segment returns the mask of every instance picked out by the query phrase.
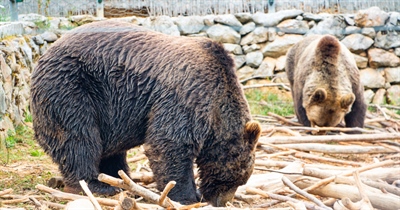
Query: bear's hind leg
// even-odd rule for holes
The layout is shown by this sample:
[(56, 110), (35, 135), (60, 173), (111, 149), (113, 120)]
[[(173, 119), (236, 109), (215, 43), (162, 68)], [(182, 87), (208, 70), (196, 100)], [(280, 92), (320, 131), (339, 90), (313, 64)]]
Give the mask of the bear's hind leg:
[(100, 173), (104, 173), (111, 176), (118, 178), (119, 178), (118, 172), (119, 170), (123, 170), (128, 176), (130, 172), (128, 164), (126, 159), (127, 153), (126, 151), (114, 155), (103, 158), (102, 158), (100, 163), (99, 168)]
[(82, 192), (79, 181), (84, 179), (87, 183), (90, 190), (94, 193), (102, 195), (113, 195), (120, 191), (116, 188), (101, 182), (97, 178), (100, 170), (98, 169), (102, 150), (100, 143), (93, 140), (96, 136), (96, 131), (91, 132), (86, 132), (94, 135), (90, 137), (83, 135), (73, 135), (69, 134), (67, 140), (63, 143), (62, 150), (63, 151), (62, 155), (57, 155), (57, 162), (59, 162), (59, 168), (64, 178), (65, 186), (64, 191), (74, 193)]

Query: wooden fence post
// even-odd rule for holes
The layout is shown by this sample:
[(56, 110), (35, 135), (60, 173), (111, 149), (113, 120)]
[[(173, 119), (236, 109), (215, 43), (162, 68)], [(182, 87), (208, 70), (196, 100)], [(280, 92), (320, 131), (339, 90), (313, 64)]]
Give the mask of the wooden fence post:
[(96, 16), (99, 18), (104, 18), (104, 4), (103, 0), (97, 0), (96, 3), (97, 1), (96, 8)]
[(276, 11), (275, 0), (268, 0), (268, 13), (275, 13)]

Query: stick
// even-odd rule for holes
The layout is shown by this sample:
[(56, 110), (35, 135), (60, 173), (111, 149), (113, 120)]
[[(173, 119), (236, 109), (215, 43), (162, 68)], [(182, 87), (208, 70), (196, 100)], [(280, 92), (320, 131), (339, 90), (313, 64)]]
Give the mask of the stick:
[(305, 197), (316, 204), (320, 207), (326, 209), (331, 209), (331, 208), (326, 206), (319, 200), (312, 195), (308, 193), (307, 192), (302, 190), (292, 183), (287, 177), (283, 176), (282, 175), (282, 180), (284, 184), (297, 193)]
[(128, 159), (127, 160), (128, 163), (136, 162), (147, 158), (148, 157), (144, 154), (139, 154), (141, 155), (138, 155)]
[(301, 126), (302, 124), (290, 121), (291, 120), (288, 120), (285, 118), (279, 115), (269, 112), (268, 111), (268, 115), (273, 117), (279, 120), (284, 122), (285, 123), (296, 126)]
[[(272, 193), (266, 192), (262, 190), (257, 189), (252, 187), (247, 187), (246, 190), (247, 193), (256, 194), (260, 195), (265, 198), (270, 198), (287, 202), (288, 201), (295, 202), (295, 203), (299, 202), (299, 201), (293, 198)], [(307, 209), (324, 210), (326, 209), (320, 207), (313, 204), (307, 203), (303, 203), (305, 204)]]
[(80, 180), (79, 183), (83, 190), (89, 198), (89, 199), (93, 204), (96, 210), (102, 210), (101, 207), (94, 196), (93, 195), (91, 191), (89, 189), (86, 182), (84, 180)]
[(12, 193), (13, 191), (14, 190), (10, 188), (8, 189), (7, 189), (0, 191), (0, 196), (1, 196)]
[[(117, 172), (121, 177), (123, 180), (116, 178), (110, 176), (105, 174), (99, 174), (98, 179), (100, 181), (104, 182), (113, 186), (119, 187), (130, 191), (137, 195), (141, 196), (146, 199), (153, 203), (158, 204), (158, 203), (160, 196), (153, 192), (135, 183), (121, 170)], [(162, 206), (166, 208), (171, 207), (176, 208), (173, 206), (182, 206), (178, 203), (173, 201), (170, 202), (174, 205), (172, 205), (168, 202), (164, 202)]]
[(168, 197), (167, 196), (170, 191), (176, 184), (176, 182), (174, 181), (170, 181), (166, 186), (160, 196), (158, 203), (160, 206), (167, 200), (168, 203), (170, 201)]
[(330, 131), (347, 132), (358, 131), (358, 132), (374, 134), (375, 133), (382, 133), (381, 131), (371, 130), (355, 127), (351, 128), (331, 127), (313, 127), (295, 126), (288, 126), (287, 128), (294, 130), (315, 131), (313, 132), (324, 131)]
[(347, 145), (333, 145), (314, 143), (302, 143), (300, 144), (283, 144), (283, 146), (290, 149), (294, 149), (304, 151), (310, 151), (323, 153), (334, 154), (363, 154), (384, 153), (393, 153), (397, 151), (385, 147), (379, 146), (369, 146)]
[(335, 163), (347, 165), (358, 166), (358, 167), (363, 165), (364, 164), (352, 161), (348, 161), (331, 158), (329, 158), (321, 156), (310, 154), (302, 152), (296, 152), (294, 156), (298, 158), (310, 159), (313, 160), (329, 162), (331, 163)]
[[(276, 86), (284, 88), (286, 90), (290, 91), (290, 88), (285, 85), (286, 84), (280, 83), (271, 83), (267, 84), (260, 84), (250, 85), (242, 86), (242, 88), (243, 90), (256, 88), (269, 87), (278, 87)], [(247, 78), (246, 81), (248, 80)], [(244, 81), (243, 79), (242, 81)]]
[(359, 170), (358, 172), (357, 170), (353, 172), (353, 176), (355, 180), (356, 184), (357, 187), (360, 193), (360, 195), (362, 199), (363, 205), (367, 205), (365, 206), (369, 208), (367, 209), (373, 210), (374, 208), (372, 206), (370, 199), (369, 199), (365, 190), (362, 183), (361, 182), (359, 174)]
[[(50, 188), (41, 184), (37, 184), (39, 185), (36, 185), (36, 188), (42, 191), (49, 193), (53, 196), (60, 199), (67, 200), (88, 199), (86, 198), (88, 197), (70, 193), (66, 193), (55, 189)], [(104, 198), (96, 198), (97, 201), (101, 204), (106, 206), (110, 206), (114, 207), (114, 206), (118, 205), (118, 201), (116, 200)]]
[(335, 135), (313, 136), (304, 136), (298, 137), (300, 136), (282, 137), (271, 137), (267, 138), (261, 137), (258, 142), (262, 144), (266, 143), (273, 144), (284, 144), (297, 143), (295, 144), (302, 143), (320, 143), (337, 142), (360, 141), (365, 142), (369, 142), (385, 140), (400, 140), (400, 133), (385, 133), (381, 134), (364, 134), (344, 135), (346, 136), (339, 135)]
[[(385, 166), (390, 165), (391, 165), (395, 162), (392, 160), (388, 160), (382, 162), (376, 163), (369, 165), (356, 169), (357, 171), (361, 172), (366, 171), (371, 169)], [(305, 189), (304, 190), (308, 192), (313, 190), (321, 186), (323, 186), (331, 182), (335, 179), (336, 176), (332, 176), (321, 180), (310, 186)], [(344, 176), (348, 176), (352, 174), (355, 170), (351, 171), (340, 174), (340, 175)]]

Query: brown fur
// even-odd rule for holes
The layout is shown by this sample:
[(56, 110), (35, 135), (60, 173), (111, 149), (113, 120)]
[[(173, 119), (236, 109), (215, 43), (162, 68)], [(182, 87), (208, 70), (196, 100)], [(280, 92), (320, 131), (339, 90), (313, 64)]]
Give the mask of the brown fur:
[[(129, 168), (126, 160), (127, 150), (143, 144), (159, 190), (163, 190), (170, 180), (178, 182), (168, 195), (171, 199), (186, 204), (197, 202), (202, 198), (216, 206), (224, 206), (227, 201), (231, 200), (238, 186), (245, 184), (253, 171), (254, 159), (254, 151), (261, 129), (258, 123), (251, 121), (250, 111), (234, 69), (234, 62), (222, 45), (206, 38), (182, 37), (170, 36), (125, 23), (113, 21), (101, 21), (79, 27), (67, 33), (52, 46), (40, 60), (32, 75), (31, 96), (31, 105), (35, 137), (39, 143), (58, 165), (68, 190), (81, 190), (78, 181), (85, 179), (93, 193), (111, 195), (117, 193), (118, 189), (96, 180), (100, 172), (118, 177), (118, 170), (123, 170), (129, 174)], [(200, 176), (200, 191), (201, 195), (197, 195), (193, 169), (193, 162), (198, 164)]]
[(366, 109), (366, 104), (364, 103), (363, 88), (360, 83), (359, 72), (353, 57), (349, 50), (334, 37), (330, 35), (316, 35), (307, 37), (303, 40), (292, 47), (287, 54), (286, 71), (290, 83), (297, 117), (300, 123), (309, 126), (336, 126), (344, 119), (347, 127), (363, 127)]

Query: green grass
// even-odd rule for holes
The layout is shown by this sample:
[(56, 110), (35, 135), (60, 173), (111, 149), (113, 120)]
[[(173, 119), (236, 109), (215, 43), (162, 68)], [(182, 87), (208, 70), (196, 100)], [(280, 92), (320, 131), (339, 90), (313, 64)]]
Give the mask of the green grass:
[(290, 96), (284, 91), (268, 90), (251, 89), (245, 91), (245, 95), (248, 101), (252, 115), (266, 115), (270, 112), (283, 116), (289, 116), (294, 114), (293, 103)]

